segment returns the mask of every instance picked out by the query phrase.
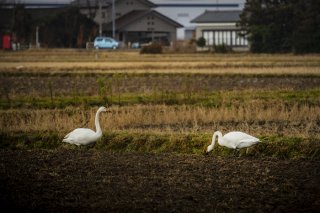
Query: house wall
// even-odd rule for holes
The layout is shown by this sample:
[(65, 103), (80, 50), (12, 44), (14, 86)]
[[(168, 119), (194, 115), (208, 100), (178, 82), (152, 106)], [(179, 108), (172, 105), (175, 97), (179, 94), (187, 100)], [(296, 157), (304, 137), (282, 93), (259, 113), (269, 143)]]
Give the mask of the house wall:
[(159, 18), (155, 15), (153, 13), (142, 18), (131, 24), (123, 30), (128, 31), (168, 31), (172, 32), (176, 30), (176, 28), (164, 21)]
[(230, 46), (234, 48), (242, 49), (246, 50), (248, 47), (248, 42), (246, 38), (241, 37), (237, 34), (241, 32), (240, 30), (236, 25), (236, 23), (209, 23), (207, 24), (198, 24), (196, 28), (196, 39), (200, 39), (198, 38), (203, 37), (206, 39), (206, 46), (209, 48), (213, 46), (214, 45), (220, 45), (224, 44)]
[[(176, 28), (173, 26), (164, 21), (152, 13), (132, 23), (128, 26), (120, 30), (123, 32), (142, 32), (149, 37), (156, 37), (168, 35), (168, 40), (174, 42), (176, 41)], [(124, 38), (124, 41), (131, 40), (128, 38)]]

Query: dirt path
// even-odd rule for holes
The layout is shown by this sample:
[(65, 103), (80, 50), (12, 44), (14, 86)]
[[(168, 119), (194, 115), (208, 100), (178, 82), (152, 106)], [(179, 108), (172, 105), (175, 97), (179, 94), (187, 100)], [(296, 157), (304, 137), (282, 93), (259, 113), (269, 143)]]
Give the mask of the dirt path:
[(218, 158), (211, 155), (206, 157), (191, 155), (119, 153), (115, 154), (102, 151), (57, 149), (59, 150), (37, 150), (25, 151), (0, 150), (0, 157), (1, 207), (17, 208), (23, 210), (58, 212), (62, 211), (99, 212), (315, 212), (320, 210), (320, 161), (315, 161), (238, 158)]
[[(113, 93), (148, 93), (164, 91), (168, 91), (178, 93), (184, 93), (187, 89), (193, 92), (227, 90), (260, 89), (267, 89), (271, 90), (280, 89), (307, 89), (318, 88), (320, 84), (320, 77), (316, 76), (260, 76), (235, 76), (195, 75), (164, 75), (129, 75), (110, 82), (111, 76), (105, 76), (106, 86), (113, 86)], [(9, 95), (20, 96), (28, 95), (39, 96), (50, 96), (50, 90), (55, 96), (64, 95), (74, 95), (78, 94), (87, 95), (98, 95), (99, 85), (97, 82), (102, 77), (97, 76), (26, 76), (1, 76), (0, 81), (0, 96), (6, 98), (7, 92)]]

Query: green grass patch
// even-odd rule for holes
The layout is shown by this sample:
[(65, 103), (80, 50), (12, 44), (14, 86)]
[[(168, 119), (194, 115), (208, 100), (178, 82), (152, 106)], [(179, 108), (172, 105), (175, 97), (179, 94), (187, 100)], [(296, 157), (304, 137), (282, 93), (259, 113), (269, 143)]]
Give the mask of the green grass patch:
[(18, 133), (12, 133), (8, 134), (4, 133), (0, 133), (0, 148), (4, 149), (8, 148), (9, 149), (32, 149), (39, 148), (52, 149), (57, 148), (61, 146), (60, 139), (57, 132), (37, 132), (27, 133), (22, 132)]
[(247, 104), (259, 101), (259, 102), (268, 104), (275, 101), (281, 102), (289, 104), (309, 105), (311, 106), (320, 104), (320, 89), (300, 90), (296, 91), (286, 90), (263, 90), (223, 91), (219, 91), (207, 92), (203, 91), (197, 92), (188, 91), (176, 93), (164, 90), (165, 91), (156, 91), (149, 93), (128, 93), (108, 95), (102, 97), (97, 95), (95, 96), (87, 96), (83, 95), (71, 96), (39, 97), (32, 96), (2, 99), (0, 101), (0, 109), (17, 108), (39, 109), (44, 108), (64, 108), (70, 106), (84, 106), (89, 107), (101, 105), (118, 105), (122, 106), (126, 105), (145, 104), (187, 105), (194, 105), (210, 107), (231, 106), (235, 105), (238, 106), (243, 103)]
[[(121, 132), (105, 132), (102, 138), (93, 145), (85, 148), (99, 150), (106, 150), (112, 152), (130, 152), (153, 153), (165, 153), (192, 154), (203, 155), (204, 151), (211, 141), (211, 135), (201, 133), (197, 134), (193, 133), (178, 134), (158, 133), (143, 133)], [(284, 137), (274, 136), (260, 136), (262, 142), (248, 149), (241, 149), (236, 155), (242, 157), (256, 157), (254, 158), (264, 157), (280, 159), (320, 159), (320, 138), (314, 138)], [(58, 148), (75, 149), (82, 149), (85, 147), (79, 147), (70, 144), (62, 143), (62, 137), (56, 132), (35, 132), (31, 133), (15, 133), (7, 134), (1, 133), (0, 136), (1, 141), (0, 148), (5, 149), (54, 149)], [(216, 144), (215, 149), (208, 155), (225, 157), (234, 155), (235, 151)]]

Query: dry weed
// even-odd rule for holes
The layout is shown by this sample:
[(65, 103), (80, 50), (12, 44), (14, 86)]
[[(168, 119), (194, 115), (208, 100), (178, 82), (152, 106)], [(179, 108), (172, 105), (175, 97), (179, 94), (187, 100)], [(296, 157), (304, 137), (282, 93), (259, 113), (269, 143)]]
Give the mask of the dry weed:
[[(296, 105), (288, 106), (283, 103), (274, 103), (267, 107), (263, 105), (253, 104), (238, 106), (211, 108), (189, 106), (141, 105), (122, 107), (111, 107), (109, 113), (101, 115), (101, 125), (105, 131), (131, 131), (146, 132), (150, 131), (163, 132), (210, 132), (216, 129), (220, 129), (225, 131), (240, 130), (260, 135), (280, 135), (306, 137), (320, 137), (320, 132), (318, 125), (320, 118), (320, 106), (306, 106)], [(74, 128), (81, 127), (85, 127), (94, 128), (94, 121), (95, 109), (85, 110), (81, 108), (68, 108), (64, 110), (29, 110), (25, 109), (15, 110), (4, 110), (0, 111), (0, 126), (2, 132), (56, 131), (63, 135)]]

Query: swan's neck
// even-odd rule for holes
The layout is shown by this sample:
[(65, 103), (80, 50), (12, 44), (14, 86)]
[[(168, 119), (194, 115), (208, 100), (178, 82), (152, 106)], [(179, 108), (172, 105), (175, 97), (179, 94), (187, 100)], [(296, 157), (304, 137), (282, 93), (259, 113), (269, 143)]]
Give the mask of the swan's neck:
[(214, 132), (212, 139), (212, 143), (207, 147), (207, 151), (206, 151), (207, 153), (213, 150), (215, 144), (216, 138), (217, 136), (218, 138), (218, 143), (221, 144), (222, 137), (222, 133), (218, 131)]
[(213, 140), (212, 138), (213, 142), (212, 141), (213, 145), (216, 139), (217, 136), (218, 138), (218, 144), (220, 144), (221, 146), (222, 140), (222, 133), (220, 131), (216, 131), (213, 136)]
[(102, 134), (102, 132), (99, 121), (100, 112), (102, 111), (98, 111), (96, 114), (95, 118), (95, 122), (96, 132), (98, 135)]
[(216, 133), (214, 133), (212, 137), (212, 142), (211, 144), (212, 150), (215, 144), (216, 137)]
[(213, 134), (212, 139), (211, 145), (213, 148), (216, 142), (216, 138), (218, 137), (218, 143), (220, 144), (221, 143), (221, 139), (222, 135), (221, 132), (217, 131)]

